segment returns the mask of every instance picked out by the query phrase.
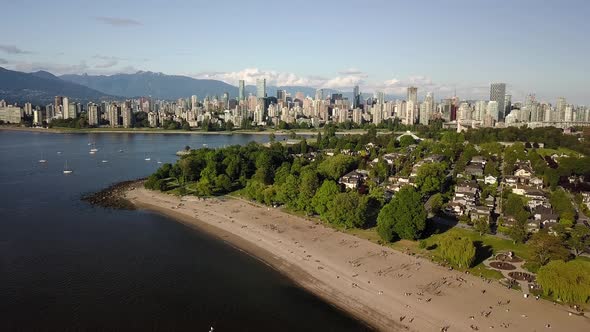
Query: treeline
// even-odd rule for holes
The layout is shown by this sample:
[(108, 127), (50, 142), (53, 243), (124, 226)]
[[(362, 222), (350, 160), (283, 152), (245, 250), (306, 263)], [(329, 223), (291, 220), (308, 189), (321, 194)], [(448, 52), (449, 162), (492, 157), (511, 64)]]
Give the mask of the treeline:
[(470, 129), (465, 134), (465, 138), (474, 144), (479, 144), (489, 142), (520, 142), (543, 143), (546, 148), (556, 149), (560, 147), (568, 148), (586, 155), (590, 155), (590, 142), (580, 142), (576, 136), (570, 135), (565, 135), (561, 129), (553, 127), (528, 128), (510, 127), (505, 128), (490, 128)]

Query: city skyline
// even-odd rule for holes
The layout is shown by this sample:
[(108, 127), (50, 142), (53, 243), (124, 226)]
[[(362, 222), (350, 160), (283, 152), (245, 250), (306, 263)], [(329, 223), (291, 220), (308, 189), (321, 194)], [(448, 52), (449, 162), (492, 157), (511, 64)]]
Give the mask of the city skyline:
[[(240, 79), (253, 86), (258, 78), (266, 78), (268, 86), (298, 85), (351, 91), (358, 84), (363, 92), (383, 91), (388, 94), (403, 95), (407, 86), (418, 86), (421, 99), (429, 91), (440, 97), (450, 97), (456, 92), (463, 99), (481, 99), (489, 95), (489, 83), (506, 82), (513, 99), (522, 101), (532, 92), (540, 100), (554, 103), (561, 95), (576, 104), (589, 105), (590, 99), (586, 91), (588, 64), (579, 54), (585, 54), (589, 49), (584, 37), (590, 29), (582, 14), (589, 5), (582, 1), (545, 5), (533, 1), (505, 2), (488, 4), (459, 1), (443, 4), (431, 1), (419, 4), (372, 1), (360, 4), (327, 1), (319, 3), (303, 3), (296, 7), (286, 4), (252, 1), (246, 4), (232, 3), (157, 2), (146, 5), (132, 1), (110, 6), (111, 2), (89, 3), (82, 7), (77, 2), (63, 0), (31, 5), (27, 1), (5, 4), (5, 13), (27, 13), (25, 24), (22, 15), (6, 15), (0, 22), (0, 28), (11, 33), (0, 38), (0, 66), (21, 71), (47, 70), (57, 74), (80, 73), (99, 74), (127, 73), (142, 70), (220, 80), (235, 85)], [(268, 17), (274, 13), (283, 13), (278, 30), (270, 27)], [(342, 24), (335, 27), (328, 23), (331, 15), (342, 17)], [(69, 17), (49, 24), (48, 17)], [(502, 17), (503, 24), (490, 24), (491, 19)], [(440, 24), (440, 17), (448, 17), (447, 24)], [(259, 37), (266, 47), (260, 47)], [(186, 18), (178, 13), (187, 13)]]

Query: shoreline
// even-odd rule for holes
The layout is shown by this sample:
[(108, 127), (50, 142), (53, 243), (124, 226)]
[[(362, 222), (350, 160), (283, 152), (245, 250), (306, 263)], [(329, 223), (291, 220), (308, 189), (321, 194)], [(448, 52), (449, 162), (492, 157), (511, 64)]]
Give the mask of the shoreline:
[[(208, 132), (197, 130), (187, 131), (181, 130), (147, 129), (120, 129), (98, 128), (85, 128), (81, 129), (67, 128), (38, 128), (26, 127), (0, 126), (0, 130), (8, 131), (31, 132), (44, 133), (67, 134), (74, 134), (95, 133), (100, 134), (104, 133), (113, 134), (163, 134), (167, 135), (171, 134), (194, 135), (270, 135), (271, 133), (280, 136), (287, 136), (291, 134), (291, 130), (267, 130), (263, 131), (251, 130), (219, 131), (212, 131)], [(315, 136), (322, 131), (300, 130), (293, 130), (296, 135), (307, 136)], [(358, 135), (366, 133), (366, 130), (352, 130), (350, 131), (337, 131), (336, 135), (358, 134)]]
[(187, 226), (210, 234), (262, 261), (283, 274), (303, 288), (376, 329), (384, 331), (440, 331), (446, 327), (450, 331), (469, 331), (493, 327), (511, 331), (529, 331), (545, 329), (548, 323), (556, 330), (581, 331), (590, 329), (589, 317), (568, 316), (567, 307), (549, 302), (523, 298), (521, 293), (509, 290), (497, 283), (488, 283), (479, 278), (443, 268), (425, 259), (408, 255), (281, 211), (230, 197), (203, 199), (191, 196), (179, 197), (144, 189), (140, 181), (121, 191), (124, 198), (140, 209), (148, 210), (171, 218)]

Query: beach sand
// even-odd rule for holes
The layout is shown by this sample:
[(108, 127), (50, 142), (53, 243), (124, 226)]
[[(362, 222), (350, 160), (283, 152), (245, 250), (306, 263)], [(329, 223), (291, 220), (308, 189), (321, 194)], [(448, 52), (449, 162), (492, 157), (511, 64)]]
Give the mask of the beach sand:
[(405, 254), (281, 211), (233, 198), (201, 199), (191, 196), (179, 197), (147, 190), (138, 185), (126, 190), (125, 197), (138, 207), (167, 215), (185, 224), (212, 234), (260, 259), (281, 272), (306, 289), (382, 331), (468, 331), (497, 329), (511, 331), (590, 331), (590, 319), (582, 316), (570, 316), (568, 307), (554, 304), (548, 301), (524, 298), (521, 292), (508, 289), (496, 282), (488, 283), (480, 278), (444, 268), (425, 259)]

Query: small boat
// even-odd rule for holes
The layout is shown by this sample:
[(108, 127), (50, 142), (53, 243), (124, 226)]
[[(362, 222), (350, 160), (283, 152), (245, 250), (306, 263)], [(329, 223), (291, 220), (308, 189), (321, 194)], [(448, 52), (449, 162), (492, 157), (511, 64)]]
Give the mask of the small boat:
[(90, 149), (90, 152), (98, 152), (98, 149), (94, 148)]
[(108, 160), (102, 160), (102, 163), (108, 163)]
[(92, 151), (92, 150), (88, 153), (91, 154), (95, 154), (96, 152), (97, 151)]
[(72, 171), (69, 167), (68, 169), (67, 161), (66, 160), (63, 172), (65, 174), (69, 174), (73, 173), (73, 169)]
[(159, 160), (158, 159), (157, 164), (161, 164), (163, 163)]
[(37, 162), (42, 163), (46, 163), (47, 161), (42, 154), (42, 158)]
[(57, 151), (57, 154), (62, 154), (62, 152), (61, 151)]
[(121, 153), (125, 151), (124, 150), (121, 149), (117, 152)]
[(151, 159), (150, 157), (147, 157), (143, 160), (148, 161), (152, 160)]

